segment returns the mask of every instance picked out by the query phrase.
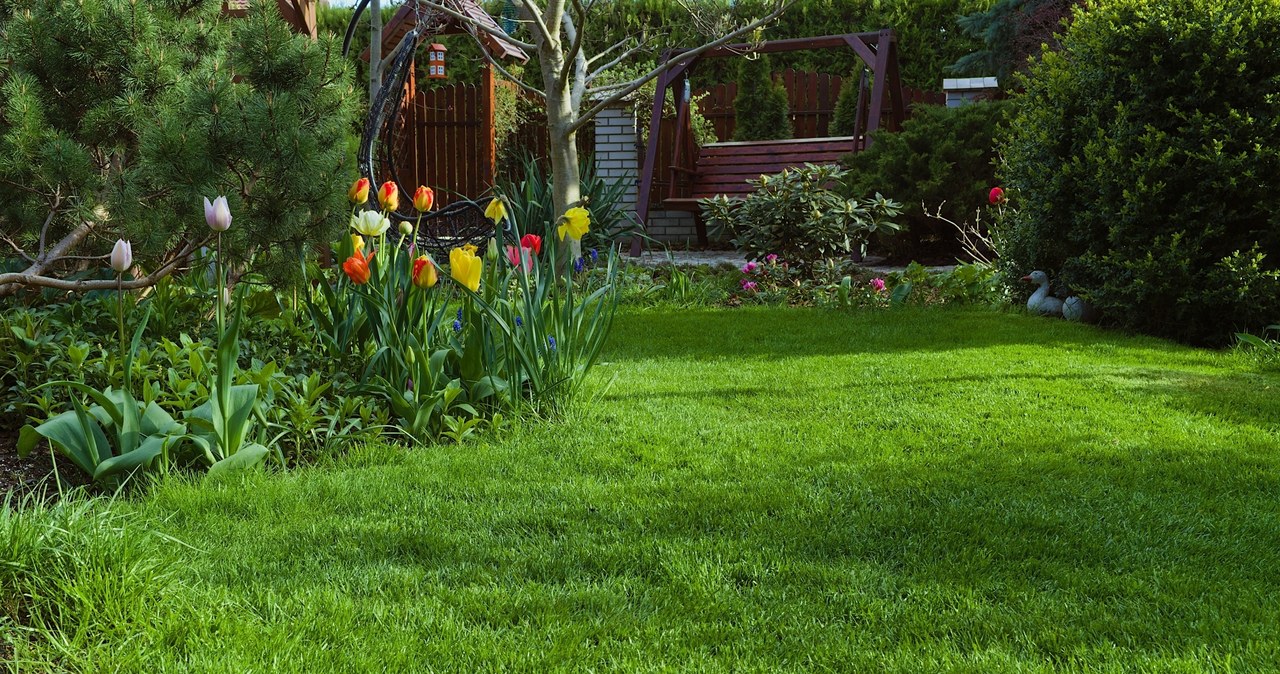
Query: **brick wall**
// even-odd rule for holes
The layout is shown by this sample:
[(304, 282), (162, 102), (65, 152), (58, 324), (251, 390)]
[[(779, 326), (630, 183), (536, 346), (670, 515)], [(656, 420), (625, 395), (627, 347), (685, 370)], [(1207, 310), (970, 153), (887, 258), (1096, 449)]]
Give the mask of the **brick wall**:
[[(597, 173), (601, 178), (612, 183), (625, 182), (629, 187), (619, 205), (634, 218), (638, 196), (641, 154), (638, 139), (637, 125), (630, 104), (625, 103), (604, 110), (595, 117), (595, 142), (593, 154)], [(691, 213), (651, 208), (646, 232), (654, 239), (678, 246), (696, 243), (695, 217)]]

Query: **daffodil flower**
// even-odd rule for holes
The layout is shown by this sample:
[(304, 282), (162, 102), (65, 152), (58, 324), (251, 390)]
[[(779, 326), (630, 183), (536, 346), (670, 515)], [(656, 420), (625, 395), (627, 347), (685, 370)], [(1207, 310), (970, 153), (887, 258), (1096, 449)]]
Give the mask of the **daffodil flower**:
[(579, 207), (575, 207), (567, 210), (558, 229), (558, 235), (562, 242), (567, 234), (572, 240), (579, 241), (589, 231), (590, 219), (590, 214), (585, 208)]

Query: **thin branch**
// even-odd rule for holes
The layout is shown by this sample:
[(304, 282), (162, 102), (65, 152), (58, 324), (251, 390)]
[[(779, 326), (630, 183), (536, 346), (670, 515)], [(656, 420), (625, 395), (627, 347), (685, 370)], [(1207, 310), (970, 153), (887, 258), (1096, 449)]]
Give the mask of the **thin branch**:
[(510, 72), (500, 63), (489, 54), (485, 49), (481, 48), (480, 53), (486, 62), (495, 68), (507, 79), (515, 83), (518, 87), (527, 92), (545, 99), (546, 95), (543, 91), (524, 82), (519, 78)]
[[(570, 49), (565, 55), (560, 75), (560, 81), (564, 82), (568, 80), (571, 68), (577, 63), (581, 54), (584, 31), (580, 31), (575, 24), (572, 16), (566, 12), (561, 19), (567, 36), (571, 42)], [(586, 17), (586, 10), (579, 0), (572, 0), (572, 4), (578, 15), (578, 22), (585, 25)], [(585, 60), (583, 61), (580, 70), (585, 70)]]
[(419, 0), (420, 4), (427, 7), (441, 12), (469, 26), (483, 31), (501, 39), (525, 51), (536, 51), (537, 45), (516, 39), (498, 28), (481, 23), (472, 17), (459, 12), (438, 2), (430, 0)]
[(0, 235), (0, 240), (2, 240), (10, 246), (19, 255), (30, 263), (35, 263), (36, 259), (25, 252), (25, 250), (19, 246), (12, 240), (6, 236)]
[(46, 251), (47, 235), (50, 228), (58, 212), (61, 202), (60, 187), (55, 189), (53, 201), (45, 221), (42, 226), (39, 239), (37, 257), (40, 258), (44, 256)]
[[(608, 70), (618, 65), (624, 61), (642, 50), (653, 41), (647, 38), (638, 43), (633, 47), (627, 50), (609, 62), (593, 71), (587, 76), (587, 81), (593, 81)], [(587, 90), (591, 93), (596, 93), (589, 90)], [(588, 60), (589, 65), (592, 60)]]
[(80, 292), (96, 290), (124, 289), (128, 290), (151, 287), (177, 269), (178, 264), (198, 248), (199, 242), (191, 242), (181, 251), (154, 271), (145, 276), (121, 282), (114, 279), (80, 280), (75, 281), (44, 276), (39, 274), (17, 273), (8, 273), (0, 274), (0, 287), (11, 286), (32, 286), (52, 288), (62, 290)]
[[(524, 7), (526, 11), (529, 15), (536, 31), (548, 46), (556, 44), (557, 40), (552, 35), (547, 24), (542, 16), (536, 11), (536, 7), (531, 0), (518, 0), (519, 4)], [(536, 45), (529, 45), (532, 49), (537, 50)]]
[(687, 52), (683, 52), (674, 58), (658, 66), (644, 75), (623, 84), (620, 90), (602, 100), (580, 116), (569, 128), (569, 134), (578, 131), (603, 110), (622, 100), (645, 84), (679, 63), (701, 55), (706, 52), (729, 43), (740, 36), (751, 32), (773, 21), (797, 0), (781, 0), (770, 14), (719, 38)]

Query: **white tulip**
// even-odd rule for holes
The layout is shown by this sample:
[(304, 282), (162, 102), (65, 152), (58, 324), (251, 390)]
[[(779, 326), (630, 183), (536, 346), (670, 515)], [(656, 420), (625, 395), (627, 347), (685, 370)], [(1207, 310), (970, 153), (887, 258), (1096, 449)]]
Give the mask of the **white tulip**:
[(123, 273), (131, 267), (133, 262), (132, 254), (131, 243), (122, 239), (118, 239), (110, 255), (110, 265), (112, 269), (119, 273)]
[(365, 210), (358, 216), (352, 216), (351, 226), (359, 233), (365, 236), (377, 237), (383, 234), (390, 228), (391, 224), (390, 220), (382, 216), (381, 212), (370, 210)]
[(204, 200), (206, 222), (211, 229), (218, 232), (225, 231), (230, 227), (232, 219), (227, 200), (225, 196), (219, 196), (211, 203), (207, 197)]

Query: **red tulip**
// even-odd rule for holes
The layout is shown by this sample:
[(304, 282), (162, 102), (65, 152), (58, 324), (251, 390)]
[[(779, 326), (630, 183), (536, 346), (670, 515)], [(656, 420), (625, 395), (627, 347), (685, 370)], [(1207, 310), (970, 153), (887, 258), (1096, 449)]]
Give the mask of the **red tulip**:
[(533, 249), (534, 256), (540, 254), (542, 242), (542, 238), (535, 234), (526, 234), (521, 238), (520, 243), (521, 248)]
[(361, 285), (366, 284), (369, 280), (371, 275), (369, 264), (374, 256), (374, 251), (365, 256), (362, 251), (356, 250), (354, 254), (343, 263), (342, 268), (354, 284)]
[(378, 195), (379, 201), (383, 209), (389, 211), (397, 211), (399, 203), (398, 186), (392, 181), (388, 181), (383, 183), (379, 189)]
[(989, 200), (990, 204), (995, 205), (1003, 203), (1006, 201), (1005, 193), (1003, 189), (997, 186), (992, 188), (989, 194)]

